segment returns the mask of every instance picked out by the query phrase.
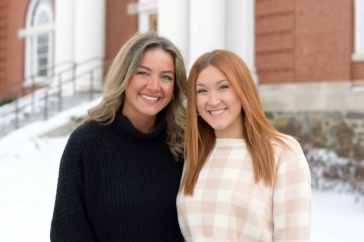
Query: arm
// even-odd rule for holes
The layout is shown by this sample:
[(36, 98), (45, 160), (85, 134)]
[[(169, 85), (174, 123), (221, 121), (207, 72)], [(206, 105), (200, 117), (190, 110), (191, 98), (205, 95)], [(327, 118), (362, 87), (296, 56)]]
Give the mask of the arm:
[(81, 149), (82, 145), (78, 136), (72, 134), (68, 141), (62, 156), (60, 164), (58, 181), (55, 204), (51, 226), (50, 237), (52, 242), (63, 241), (75, 241), (79, 242), (83, 241), (88, 242), (96, 241), (91, 227), (86, 215), (85, 206), (85, 187), (83, 177), (84, 177), (83, 162)]
[(310, 234), (311, 214), (311, 180), (309, 167), (306, 159), (299, 144), (295, 140), (295, 143), (292, 147), (293, 152), (286, 150), (279, 156), (276, 179), (274, 187), (273, 205), (274, 239), (275, 242), (279, 241), (302, 242), (309, 241)]

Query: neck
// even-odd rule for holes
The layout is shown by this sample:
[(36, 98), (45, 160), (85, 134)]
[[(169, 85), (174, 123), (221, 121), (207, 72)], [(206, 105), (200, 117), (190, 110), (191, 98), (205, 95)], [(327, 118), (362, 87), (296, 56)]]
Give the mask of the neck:
[(135, 128), (139, 130), (144, 133), (150, 133), (154, 131), (156, 124), (156, 116), (152, 116), (136, 117), (135, 116), (126, 114), (122, 111), (122, 114), (128, 118)]
[(144, 133), (150, 133), (154, 131), (156, 123), (155, 117), (153, 118), (146, 119), (140, 120), (142, 119), (136, 120), (131, 119), (128, 117), (134, 126), (139, 130)]

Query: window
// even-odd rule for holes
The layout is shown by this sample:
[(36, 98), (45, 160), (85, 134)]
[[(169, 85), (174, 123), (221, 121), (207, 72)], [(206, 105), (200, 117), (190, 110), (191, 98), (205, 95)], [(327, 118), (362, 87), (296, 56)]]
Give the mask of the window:
[(52, 75), (52, 66), (53, 20), (53, 14), (50, 0), (32, 0), (29, 5), (27, 12), (25, 27), (19, 31), (19, 36), (25, 38), (25, 81), (24, 85), (31, 85), (39, 82)]

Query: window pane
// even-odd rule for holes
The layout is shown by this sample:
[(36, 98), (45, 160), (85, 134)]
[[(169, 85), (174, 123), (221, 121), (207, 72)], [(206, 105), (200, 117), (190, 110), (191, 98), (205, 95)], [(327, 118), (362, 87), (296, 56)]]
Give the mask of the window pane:
[(43, 11), (42, 11), (39, 16), (38, 19), (38, 23), (39, 25), (44, 24), (49, 22), (49, 20), (47, 14)]
[(49, 47), (49, 38), (48, 34), (42, 34), (37, 36), (37, 53), (38, 71), (38, 75), (41, 76), (47, 76), (48, 72), (48, 69), (47, 71), (49, 60), (48, 61)]
[(48, 53), (48, 46), (43, 46), (39, 47), (38, 45), (38, 55), (42, 55), (43, 54), (47, 55)]
[(48, 59), (46, 58), (40, 58), (42, 59), (38, 59), (38, 76), (47, 76), (48, 71), (47, 68)]
[(38, 43), (47, 42), (48, 42), (48, 34), (41, 34), (43, 35), (39, 35), (38, 38)]

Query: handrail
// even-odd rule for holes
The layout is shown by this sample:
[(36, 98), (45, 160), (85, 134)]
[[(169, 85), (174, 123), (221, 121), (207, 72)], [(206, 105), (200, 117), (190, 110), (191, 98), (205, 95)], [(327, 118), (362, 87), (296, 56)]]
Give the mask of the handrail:
[[(55, 72), (44, 81), (37, 83), (33, 86), (29, 87), (31, 93), (27, 95), (24, 95), (24, 89), (26, 89), (23, 85), (12, 93), (16, 98), (16, 100), (7, 104), (0, 106), (0, 117), (2, 117), (0, 121), (0, 138), (4, 132), (5, 132), (2, 125), (7, 125), (7, 131), (10, 125), (11, 126), (16, 129), (20, 127), (20, 122), (30, 116), (30, 114), (35, 115), (42, 116), (45, 120), (49, 118), (50, 108), (50, 103), (56, 101), (58, 105), (57, 111), (61, 111), (63, 109), (64, 101), (64, 92), (70, 90), (76, 97), (81, 95), (77, 90), (77, 83), (80, 81), (85, 84), (85, 76), (88, 75), (88, 88), (86, 85), (86, 92), (82, 94), (82, 98), (87, 98), (91, 101), (95, 92), (99, 92), (102, 90), (95, 88), (94, 84), (95, 80), (95, 72), (101, 71), (101, 84), (102, 86), (103, 73), (105, 65), (103, 58), (97, 57), (93, 57), (79, 63), (74, 63), (71, 68), (67, 68), (59, 72)], [(88, 66), (86, 65), (96, 60), (99, 61), (96, 65)], [(42, 114), (38, 112), (43, 107)], [(86, 69), (82, 69), (83, 65), (87, 67)], [(64, 62), (62, 65), (70, 64)], [(6, 88), (2, 88), (0, 91), (4, 90)], [(72, 71), (71, 74), (67, 72)]]
[[(37, 78), (41, 78), (38, 76), (33, 74), (33, 75), (28, 76), (23, 79), (22, 80), (13, 82), (0, 88), (0, 95), (5, 92), (6, 96), (0, 96), (0, 101), (10, 96), (16, 98), (20, 97), (24, 95), (24, 89), (34, 88), (33, 89), (37, 88), (35, 87), (43, 85), (48, 83), (40, 81), (36, 83), (35, 80)], [(53, 78), (57, 76), (62, 73), (63, 74), (74, 70), (83, 66), (84, 65), (88, 64), (90, 62), (98, 60), (99, 61), (104, 62), (104, 59), (101, 57), (92, 57), (90, 58), (78, 63), (76, 63), (73, 61), (65, 61), (52, 66), (46, 69), (47, 71), (51, 71), (52, 74), (48, 76), (42, 77), (40, 77), (46, 80)], [(67, 64), (72, 66), (65, 69), (64, 69), (60, 72), (56, 72), (55, 70), (61, 68), (59, 67), (64, 66)], [(23, 84), (26, 80), (32, 80), (32, 85), (28, 86), (29, 87), (24, 87)], [(7, 91), (21, 85), (20, 92), (19, 90), (13, 91), (15, 92)], [(14, 96), (14, 94), (18, 94)]]

